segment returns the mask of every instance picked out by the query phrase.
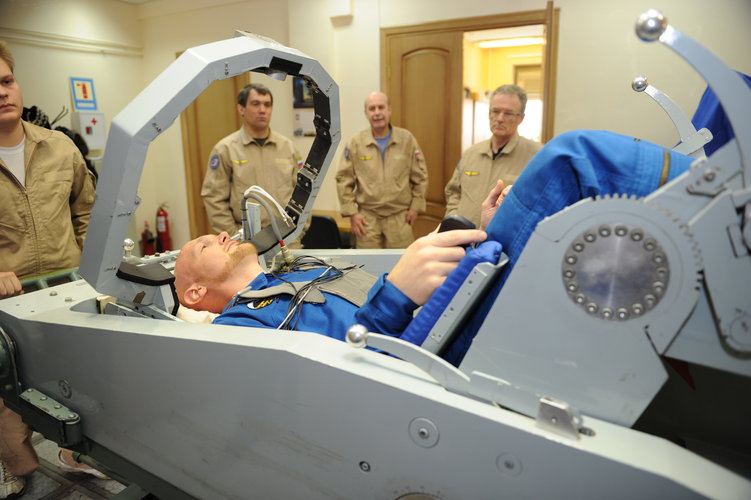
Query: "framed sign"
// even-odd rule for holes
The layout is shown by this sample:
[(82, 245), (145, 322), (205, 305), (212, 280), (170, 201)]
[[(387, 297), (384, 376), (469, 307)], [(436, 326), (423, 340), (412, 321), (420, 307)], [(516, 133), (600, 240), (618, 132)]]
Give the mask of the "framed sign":
[(73, 104), (73, 111), (93, 111), (97, 110), (97, 103), (94, 88), (93, 79), (87, 78), (70, 77), (71, 87), (71, 92)]

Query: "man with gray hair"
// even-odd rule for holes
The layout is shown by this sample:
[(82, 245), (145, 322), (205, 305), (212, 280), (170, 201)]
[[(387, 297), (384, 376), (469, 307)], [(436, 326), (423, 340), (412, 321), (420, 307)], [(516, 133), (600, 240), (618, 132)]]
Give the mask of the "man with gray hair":
[(542, 146), (536, 142), (519, 136), (517, 130), (523, 120), (527, 101), (526, 91), (517, 85), (503, 85), (494, 90), (490, 97), (489, 118), (492, 135), (490, 139), (475, 144), (466, 150), (456, 167), (454, 174), (445, 188), (445, 194), (447, 205), (446, 215), (457, 214), (464, 216), (477, 226), (480, 221), (481, 204), (490, 190), (500, 180), (508, 187), (515, 181), (529, 161)]

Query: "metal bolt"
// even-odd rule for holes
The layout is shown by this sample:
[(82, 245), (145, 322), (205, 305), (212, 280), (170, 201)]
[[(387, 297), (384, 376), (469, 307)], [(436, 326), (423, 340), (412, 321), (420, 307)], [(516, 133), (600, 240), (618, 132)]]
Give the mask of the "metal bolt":
[(572, 265), (576, 264), (577, 261), (577, 257), (574, 255), (570, 254), (566, 256), (566, 263), (570, 264), (568, 265)]
[(655, 253), (652, 260), (656, 264), (663, 264), (665, 260), (665, 255), (661, 253)]
[(623, 321), (628, 319), (630, 315), (628, 309), (622, 307), (617, 309), (617, 317), (618, 319)]
[(609, 227), (607, 226), (603, 226), (599, 228), (598, 232), (600, 236), (604, 237), (608, 237), (611, 233), (611, 231)]
[(613, 311), (612, 309), (608, 307), (609, 308), (603, 308), (602, 313), (603, 318), (606, 319), (611, 319), (613, 316)]
[(568, 291), (572, 293), (578, 290), (578, 285), (577, 283), (572, 281), (573, 282), (569, 282), (566, 287)]
[(418, 436), (423, 439), (426, 439), (430, 437), (430, 433), (427, 428), (421, 427), (418, 431)]
[(659, 295), (661, 295), (664, 291), (665, 286), (663, 282), (657, 281), (655, 281), (652, 285), (653, 291)]
[(53, 291), (55, 290), (51, 291), (49, 295), (52, 296), (57, 296), (57, 291)]
[(595, 241), (596, 239), (596, 235), (593, 233), (587, 232), (589, 233), (585, 233), (583, 238), (584, 238), (585, 241), (590, 243)]
[(714, 172), (710, 171), (708, 171), (704, 173), (703, 178), (705, 181), (710, 182), (714, 181), (715, 177), (716, 177)]
[(641, 315), (644, 311), (644, 309), (642, 305), (638, 303), (634, 303), (636, 304), (633, 304), (631, 309), (633, 314), (637, 316)]
[(649, 251), (653, 251), (656, 247), (656, 242), (652, 239), (649, 239), (645, 240), (644, 245), (645, 250)]
[(564, 277), (570, 279), (574, 277), (576, 273), (575, 272), (573, 269), (568, 268), (564, 270)]
[(361, 461), (359, 464), (359, 468), (364, 472), (370, 472), (371, 468), (370, 464), (369, 463), (365, 461)]
[(668, 273), (668, 272), (667, 268), (663, 267), (661, 267), (656, 269), (655, 273), (658, 278), (662, 280), (663, 280), (667, 277)]
[(591, 302), (586, 305), (586, 309), (588, 313), (592, 314), (596, 314), (599, 310), (599, 306), (595, 303)]
[(648, 294), (644, 296), (644, 301), (647, 307), (651, 308), (652, 307), (656, 304), (656, 298), (653, 294)]
[(622, 237), (628, 234), (628, 229), (624, 226), (617, 226), (614, 231), (616, 235), (617, 236)]
[(587, 297), (583, 294), (580, 293), (575, 296), (575, 302), (579, 304), (585, 304)]
[(633, 230), (631, 234), (631, 239), (634, 241), (640, 241), (642, 240), (644, 235), (643, 234), (640, 230)]
[(585, 246), (582, 242), (575, 242), (572, 246), (573, 250), (577, 252), (580, 252), (584, 250)]

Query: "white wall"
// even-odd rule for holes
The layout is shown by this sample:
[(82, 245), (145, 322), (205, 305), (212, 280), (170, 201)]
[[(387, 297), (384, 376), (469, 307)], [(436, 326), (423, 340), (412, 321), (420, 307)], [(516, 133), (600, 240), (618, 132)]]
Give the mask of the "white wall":
[[(17, 76), (23, 85), (27, 105), (36, 104), (53, 116), (62, 104), (70, 106), (68, 76), (94, 77), (99, 103), (109, 122), (133, 97), (175, 59), (175, 53), (194, 46), (231, 37), (235, 29), (259, 32), (319, 60), (340, 86), (342, 142), (367, 126), (362, 107), (365, 95), (380, 86), (380, 29), (450, 19), (546, 8), (546, 0), (408, 0), (352, 0), (352, 16), (343, 18), (330, 17), (346, 1), (314, 0), (158, 0), (137, 6), (110, 0), (0, 0), (0, 39), (7, 39), (18, 61)], [(699, 40), (740, 72), (751, 73), (751, 59), (746, 55), (751, 44), (751, 3), (747, 0), (715, 0), (710, 9), (702, 0), (555, 0), (560, 13), (555, 133), (581, 128), (607, 129), (643, 138), (670, 147), (678, 137), (668, 119), (647, 96), (632, 92), (629, 81), (638, 74), (647, 75), (652, 83), (675, 99), (688, 115), (692, 114), (705, 84), (686, 63), (663, 46), (639, 41), (632, 32), (637, 15), (651, 7), (659, 7), (675, 27)], [(170, 206), (174, 244), (179, 245), (188, 239), (187, 204), (184, 186), (183, 157), (179, 122), (174, 124), (150, 147), (139, 193), (144, 200), (132, 228), (139, 232), (145, 218), (152, 221), (158, 204), (166, 201)], [(31, 44), (18, 31), (90, 40), (93, 46), (108, 49), (106, 54), (63, 49)], [(291, 90), (287, 82), (274, 87), (275, 105), (272, 127), (288, 136), (292, 135)], [(331, 166), (315, 208), (338, 209), (333, 178), (337, 162)], [(310, 138), (294, 139), (303, 153), (310, 146)]]

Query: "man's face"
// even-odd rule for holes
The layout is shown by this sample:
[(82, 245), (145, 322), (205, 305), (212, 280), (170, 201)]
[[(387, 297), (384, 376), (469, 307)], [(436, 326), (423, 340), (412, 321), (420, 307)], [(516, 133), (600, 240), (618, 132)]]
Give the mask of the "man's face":
[(519, 125), (525, 116), (521, 113), (521, 102), (518, 96), (513, 95), (497, 94), (491, 99), (489, 111), (490, 127), (492, 133), (495, 139), (502, 145), (508, 142), (516, 132)]
[(11, 125), (16, 125), (21, 118), (23, 110), (23, 98), (20, 86), (16, 80), (8, 65), (4, 60), (0, 59), (0, 126)]
[(246, 260), (257, 264), (257, 253), (255, 247), (248, 243), (241, 243), (231, 239), (227, 233), (223, 232), (218, 235), (205, 235), (188, 242), (180, 252), (179, 260), (194, 277), (197, 281), (213, 283), (222, 283), (239, 267), (247, 263)]
[(272, 113), (272, 96), (269, 94), (260, 94), (255, 90), (251, 88), (245, 106), (237, 105), (238, 112), (243, 118), (248, 127), (255, 132), (264, 132), (268, 129)]
[(391, 107), (385, 94), (379, 92), (372, 94), (366, 99), (365, 106), (365, 115), (374, 131), (384, 131), (389, 125), (391, 113)]

